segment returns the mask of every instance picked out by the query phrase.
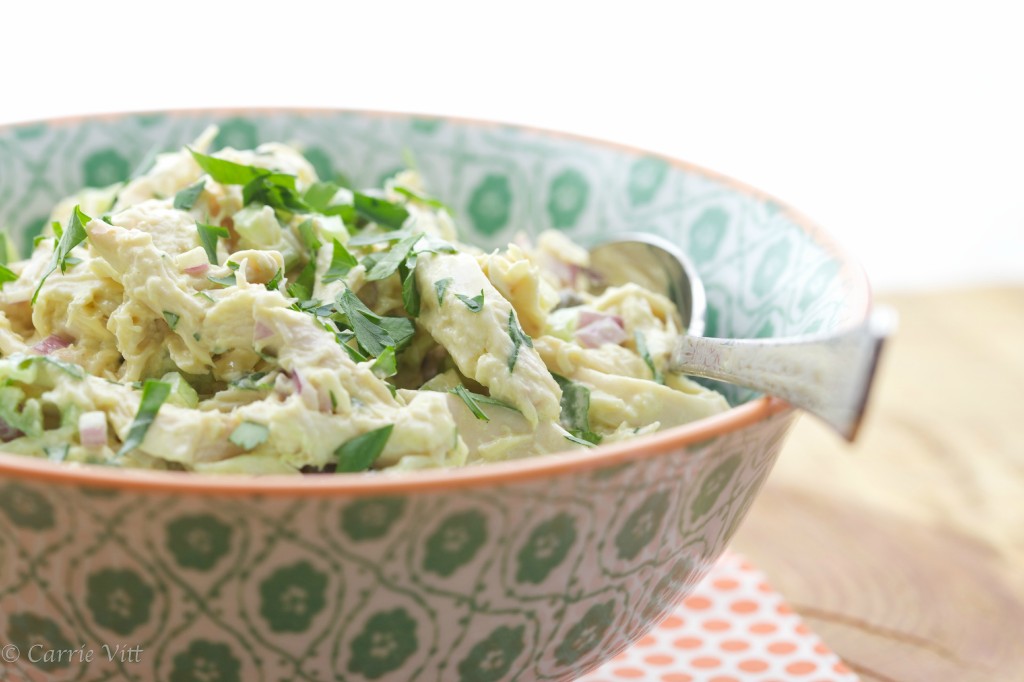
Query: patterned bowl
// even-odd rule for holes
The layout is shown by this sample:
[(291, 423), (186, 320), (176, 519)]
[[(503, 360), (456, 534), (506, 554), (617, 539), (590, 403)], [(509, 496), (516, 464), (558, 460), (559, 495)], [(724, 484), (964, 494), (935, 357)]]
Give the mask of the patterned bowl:
[[(407, 476), (355, 475), (255, 479), (63, 466), (0, 453), (0, 678), (7, 680), (144, 680), (246, 682), (345, 680), (441, 681), (570, 680), (608, 660), (654, 626), (705, 573), (726, 545), (771, 468), (795, 412), (781, 401), (728, 391), (735, 408), (714, 418), (590, 452)], [(130, 114), (19, 125), (0, 129), (0, 219), (25, 245), (39, 231), (54, 201), (83, 185), (102, 186), (124, 179), (151, 149), (182, 146), (212, 122), (221, 126), (218, 144), (246, 148), (268, 140), (298, 141), (323, 177), (342, 170), (358, 183), (375, 184), (401, 166), (404, 150), (411, 150), (433, 192), (453, 207), (470, 240), (484, 246), (505, 244), (515, 232), (557, 228), (583, 240), (607, 230), (641, 230), (667, 236), (688, 251), (705, 280), (709, 302), (708, 335), (740, 337), (788, 336), (832, 329), (865, 319), (870, 301), (864, 275), (819, 229), (778, 201), (738, 183), (673, 159), (592, 140), (504, 125), (440, 118), (347, 111), (251, 110)]]

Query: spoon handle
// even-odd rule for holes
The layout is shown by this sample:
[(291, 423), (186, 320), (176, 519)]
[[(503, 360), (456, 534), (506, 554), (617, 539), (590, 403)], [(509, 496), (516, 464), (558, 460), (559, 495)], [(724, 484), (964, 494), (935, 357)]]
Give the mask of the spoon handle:
[(671, 370), (745, 386), (780, 398), (819, 417), (852, 442), (860, 425), (883, 343), (895, 327), (895, 312), (885, 307), (875, 309), (862, 324), (835, 334), (776, 339), (725, 339), (683, 335), (670, 360)]

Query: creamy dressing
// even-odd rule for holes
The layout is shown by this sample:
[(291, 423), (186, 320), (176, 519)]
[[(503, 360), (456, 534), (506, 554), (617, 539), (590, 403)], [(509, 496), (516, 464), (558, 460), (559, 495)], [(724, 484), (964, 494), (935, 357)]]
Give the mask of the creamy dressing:
[(524, 239), (489, 254), (457, 241), (455, 224), (443, 205), (428, 198), (419, 175), (405, 170), (376, 191), (363, 193), (322, 182), (298, 150), (278, 143), (205, 155), (214, 135), (208, 131), (189, 149), (159, 156), (151, 171), (121, 186), (84, 190), (59, 204), (52, 217), (60, 229), (48, 228), (28, 259), (7, 265), (16, 277), (0, 290), (0, 425), (4, 450), (59, 461), (230, 474), (443, 467), (504, 460), (589, 447), (667, 428), (728, 409), (724, 398), (676, 374), (665, 375), (671, 341), (683, 332), (674, 308), (666, 298), (632, 283), (591, 296), (585, 280), (587, 253), (557, 232), (543, 233), (534, 247)]

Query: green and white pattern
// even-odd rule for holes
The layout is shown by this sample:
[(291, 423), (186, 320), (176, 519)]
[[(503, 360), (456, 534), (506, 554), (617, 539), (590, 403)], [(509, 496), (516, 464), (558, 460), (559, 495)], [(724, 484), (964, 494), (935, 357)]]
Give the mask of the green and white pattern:
[[(94, 662), (0, 662), (3, 680), (146, 680), (244, 682), (371, 680), (423, 681), (570, 680), (608, 659), (643, 634), (693, 586), (721, 553), (772, 466), (793, 414), (785, 412), (694, 446), (605, 468), (453, 490), (411, 493), (394, 497), (220, 496), (93, 489), (0, 475), (0, 641), (20, 648), (95, 648)], [(501, 246), (517, 232), (558, 228), (582, 244), (610, 231), (643, 230), (667, 236), (691, 254), (706, 281), (710, 306), (708, 334), (740, 337), (793, 335), (832, 328), (857, 312), (843, 306), (850, 288), (840, 263), (780, 207), (694, 170), (636, 152), (512, 127), (350, 112), (273, 112), (247, 116), (194, 113), (144, 115), (18, 127), (0, 131), (0, 221), (27, 245), (57, 199), (85, 184), (108, 184), (128, 176), (152, 149), (171, 149), (189, 141), (211, 122), (220, 124), (219, 144), (246, 148), (270, 139), (299, 142), (322, 176), (342, 173), (358, 184), (375, 184), (411, 154), (435, 194), (452, 206), (471, 243)], [(107, 661), (102, 644), (143, 647), (139, 662)]]

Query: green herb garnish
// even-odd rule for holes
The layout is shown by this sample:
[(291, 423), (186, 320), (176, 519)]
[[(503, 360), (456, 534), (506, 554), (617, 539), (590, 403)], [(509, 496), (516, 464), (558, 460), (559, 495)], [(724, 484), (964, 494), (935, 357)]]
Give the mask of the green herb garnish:
[(304, 194), (303, 199), (307, 205), (317, 213), (326, 214), (325, 211), (330, 209), (330, 203), (341, 187), (331, 182), (317, 182), (310, 186)]
[(312, 219), (307, 219), (298, 226), (298, 231), (301, 239), (311, 253), (314, 260), (322, 244), (316, 235), (314, 225)]
[(218, 264), (217, 255), (217, 242), (218, 238), (227, 238), (229, 235), (227, 228), (197, 222), (196, 225), (201, 243), (208, 257), (209, 262), (214, 265)]
[(589, 420), (590, 398), (590, 390), (586, 386), (556, 374), (551, 374), (562, 390), (560, 421), (563, 427), (575, 437), (592, 444), (598, 444), (601, 440), (601, 436), (591, 430)]
[(415, 270), (418, 258), (415, 253), (411, 253), (399, 268), (399, 273), (402, 283), (402, 296), (404, 308), (409, 315), (413, 317), (419, 317), (421, 306), (421, 300), (419, 288), (415, 275)]
[(517, 361), (521, 346), (525, 345), (532, 348), (533, 344), (532, 339), (524, 333), (516, 318), (514, 310), (509, 312), (508, 327), (508, 333), (513, 343), (513, 349), (508, 360), (509, 371), (512, 372)]
[(490, 419), (484, 411), (480, 407), (474, 396), (463, 385), (459, 385), (450, 390), (451, 392), (460, 398), (475, 417), (479, 420), (490, 421)]
[(352, 268), (358, 265), (356, 258), (335, 238), (331, 240), (333, 245), (332, 254), (332, 259), (330, 265), (322, 278), (323, 283), (328, 283), (341, 280), (349, 273)]
[(326, 216), (339, 216), (345, 224), (351, 224), (355, 222), (357, 216), (355, 207), (350, 204), (330, 204), (342, 186), (331, 182), (319, 182), (312, 185), (303, 196), (303, 200), (310, 210)]
[(393, 339), (396, 352), (401, 352), (410, 344), (415, 332), (415, 324), (410, 320), (403, 317), (381, 317), (379, 324), (388, 334)]
[(28, 355), (21, 358), (17, 365), (18, 369), (26, 369), (35, 364), (48, 364), (57, 368), (76, 379), (84, 379), (85, 375), (84, 369), (79, 365), (61, 360), (52, 356), (44, 355)]
[(657, 367), (651, 355), (644, 335), (640, 330), (635, 331), (635, 340), (637, 351), (651, 371), (653, 380), (659, 384), (664, 384), (664, 379), (662, 373)]
[(314, 260), (310, 260), (303, 268), (294, 282), (290, 283), (286, 288), (288, 295), (302, 301), (310, 300), (315, 287), (315, 282), (316, 264)]
[(0, 264), (0, 290), (2, 290), (4, 283), (15, 281), (18, 279), (18, 275), (11, 270), (4, 264)]
[(335, 452), (337, 460), (336, 473), (350, 473), (367, 471), (381, 454), (393, 430), (394, 425), (387, 426), (365, 433), (350, 440), (339, 447)]
[[(227, 275), (222, 277), (213, 276), (209, 276), (206, 278), (210, 281), (223, 286), (235, 286), (237, 282), (235, 273), (232, 272)], [(206, 295), (212, 301), (213, 299)]]
[(10, 262), (18, 259), (17, 249), (6, 231), (2, 231), (0, 234), (0, 265), (6, 265)]
[(459, 293), (454, 294), (460, 301), (464, 303), (469, 310), (474, 313), (479, 313), (482, 309), (484, 305), (484, 293), (482, 289), (480, 294), (471, 298)]
[(368, 272), (366, 277), (367, 281), (378, 281), (388, 277), (394, 273), (410, 254), (414, 245), (421, 237), (423, 233), (417, 233), (401, 240), (375, 262), (373, 266)]
[(242, 421), (233, 431), (227, 439), (232, 443), (248, 451), (267, 441), (269, 437), (269, 430), (267, 426), (260, 423), (248, 421)]
[(63, 275), (66, 271), (67, 259), (73, 248), (85, 240), (87, 236), (85, 226), (93, 219), (81, 211), (80, 206), (76, 205), (70, 219), (68, 229), (63, 232), (56, 247), (52, 258), (31, 299), (31, 304), (34, 304), (45, 281), (59, 266)]
[(371, 367), (371, 370), (377, 377), (382, 379), (393, 376), (397, 373), (397, 362), (395, 350), (394, 346), (389, 346), (377, 357)]
[(296, 212), (308, 212), (309, 208), (296, 192), (295, 176), (258, 167), (245, 165), (203, 154), (189, 149), (192, 155), (200, 166), (212, 179), (221, 184), (243, 186), (243, 205), (258, 201), (273, 208)]
[(358, 215), (388, 230), (397, 230), (402, 228), (409, 217), (408, 209), (400, 205), (380, 198), (374, 197), (358, 192), (353, 192), (353, 204)]
[(460, 385), (448, 391), (460, 397), (474, 415), (479, 419), (490, 421), (479, 405), (490, 405), (513, 411), (521, 414), (521, 411), (516, 407), (510, 404), (492, 397), (483, 395), (471, 391)]
[(398, 230), (396, 231), (381, 233), (372, 233), (366, 232), (355, 235), (348, 241), (348, 246), (357, 247), (373, 245), (379, 243), (396, 242), (414, 235), (411, 230)]
[(595, 446), (595, 443), (588, 441), (576, 436), (571, 433), (564, 434), (565, 439), (573, 443), (584, 446), (589, 448)]
[(203, 154), (189, 148), (191, 154), (198, 164), (212, 179), (221, 184), (238, 185), (245, 185), (261, 175), (270, 174), (268, 170), (245, 165)]
[(196, 183), (178, 192), (173, 201), (173, 207), (176, 209), (187, 211), (192, 209), (205, 187), (205, 180), (201, 179)]
[(169, 311), (163, 311), (162, 314), (168, 325), (172, 331), (176, 328), (180, 318), (180, 315)]
[(130, 428), (128, 435), (117, 454), (119, 458), (123, 456), (140, 445), (143, 441), (148, 430), (155, 419), (162, 405), (170, 394), (172, 388), (170, 383), (148, 379), (143, 384), (141, 401), (136, 415)]
[(266, 383), (259, 382), (270, 373), (263, 371), (246, 375), (237, 380), (231, 382), (230, 385), (238, 389), (245, 390), (269, 390), (270, 386)]
[(360, 347), (369, 355), (375, 357), (380, 355), (389, 346), (398, 348), (395, 339), (381, 326), (382, 318), (365, 306), (351, 289), (346, 289), (337, 297), (337, 306), (342, 314), (346, 317)]
[(451, 212), (450, 208), (442, 202), (433, 198), (425, 196), (403, 186), (395, 185), (393, 190), (409, 199), (417, 201), (433, 208), (445, 210)]
[(454, 279), (450, 277), (448, 277), (435, 281), (434, 286), (437, 297), (439, 307), (443, 305), (443, 298), (447, 289)]
[(278, 268), (275, 273), (273, 277), (269, 281), (265, 283), (265, 287), (269, 290), (278, 290), (283, 277), (283, 270), (280, 268)]

